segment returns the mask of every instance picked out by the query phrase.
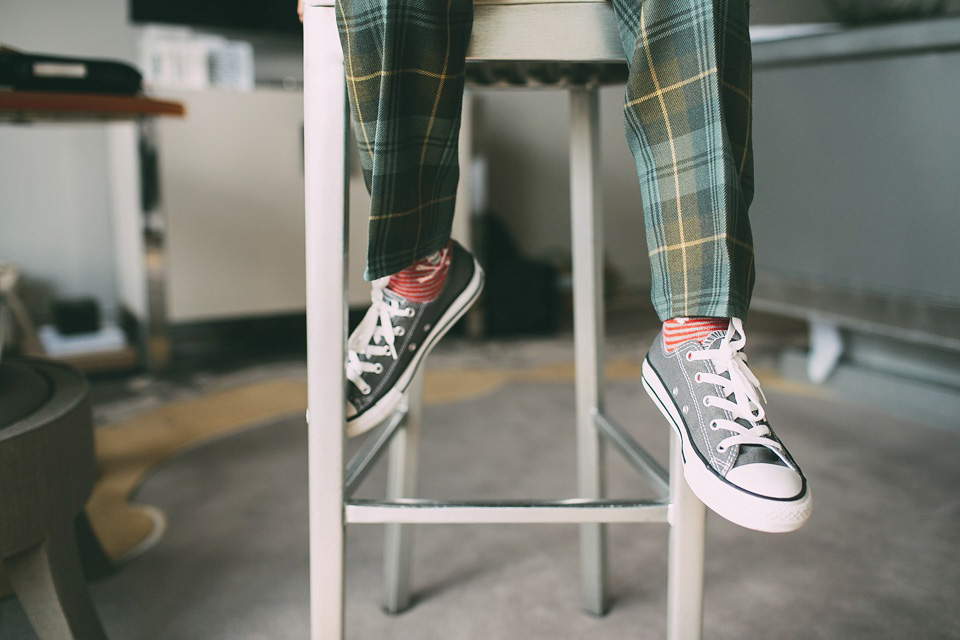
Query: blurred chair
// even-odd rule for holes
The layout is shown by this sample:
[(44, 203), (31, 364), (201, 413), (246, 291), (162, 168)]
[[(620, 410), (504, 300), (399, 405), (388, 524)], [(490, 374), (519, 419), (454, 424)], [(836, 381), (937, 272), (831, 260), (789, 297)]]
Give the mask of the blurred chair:
[(106, 636), (87, 592), (77, 548), (75, 524), (91, 492), (95, 476), (94, 443), (91, 412), (86, 381), (79, 372), (63, 364), (35, 359), (14, 359), (5, 356), (0, 363), (0, 558), (18, 598), (40, 640), (106, 640)]

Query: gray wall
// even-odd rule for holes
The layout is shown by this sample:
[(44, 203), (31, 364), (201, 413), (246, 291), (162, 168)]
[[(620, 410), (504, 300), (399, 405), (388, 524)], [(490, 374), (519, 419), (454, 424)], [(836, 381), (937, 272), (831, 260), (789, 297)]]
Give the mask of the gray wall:
[(960, 129), (955, 124), (960, 92), (960, 51), (943, 52), (758, 70), (754, 74), (755, 119), (754, 123), (757, 193), (751, 214), (757, 251), (757, 268), (762, 272), (869, 292), (960, 306), (960, 183), (957, 179), (960, 162)]
[[(565, 91), (488, 91), (480, 92), (477, 109), (478, 129), (475, 145), (489, 158), (490, 208), (503, 217), (523, 248), (533, 256), (565, 255), (570, 249), (569, 196), (569, 98)], [(634, 162), (625, 141), (622, 118), (623, 86), (603, 88), (600, 107), (603, 202), (606, 218), (605, 234), (608, 260), (623, 275), (626, 285), (644, 288), (650, 283), (643, 230), (642, 213)]]
[[(813, 22), (829, 22), (833, 19), (828, 9), (830, 0), (754, 0), (751, 5), (751, 21), (755, 24)], [(909, 4), (904, 0), (848, 0), (862, 6), (886, 4), (892, 6)], [(945, 9), (949, 12), (960, 12), (960, 0), (947, 0)], [(915, 0), (927, 5), (932, 4), (932, 0)]]
[(767, 24), (830, 21), (831, 19), (824, 0), (754, 0), (751, 4), (751, 24)]
[(71, 0), (5, 0), (0, 7), (0, 41), (10, 46), (29, 51), (39, 51), (69, 54), (132, 59), (136, 52), (136, 32), (127, 22), (127, 0), (85, 0), (81, 3)]

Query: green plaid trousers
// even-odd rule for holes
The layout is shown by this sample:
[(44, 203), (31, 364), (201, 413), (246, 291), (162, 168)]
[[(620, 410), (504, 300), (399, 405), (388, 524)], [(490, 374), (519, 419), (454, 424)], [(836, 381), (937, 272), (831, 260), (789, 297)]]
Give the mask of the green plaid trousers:
[[(754, 281), (753, 247), (747, 212), (753, 193), (753, 167), (751, 145), (751, 55), (748, 27), (749, 0), (612, 0), (629, 70), (624, 109), (626, 137), (637, 166), (652, 276), (652, 300), (660, 319), (682, 316), (745, 317)], [(374, 279), (394, 273), (445, 246), (450, 234), (459, 171), (457, 147), (465, 72), (465, 54), (472, 27), (472, 0), (337, 0), (337, 17), (344, 57), (347, 88), (364, 177), (372, 197), (366, 279)]]

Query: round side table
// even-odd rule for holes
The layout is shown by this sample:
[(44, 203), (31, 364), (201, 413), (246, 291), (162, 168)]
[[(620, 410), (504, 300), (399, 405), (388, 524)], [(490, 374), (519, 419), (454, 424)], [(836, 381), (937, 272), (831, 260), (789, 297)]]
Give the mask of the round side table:
[(107, 640), (87, 591), (77, 550), (74, 524), (91, 492), (95, 475), (94, 447), (91, 412), (86, 381), (79, 372), (63, 364), (35, 359), (13, 359), (5, 357), (0, 364), (0, 559), (6, 569), (15, 592), (40, 640)]

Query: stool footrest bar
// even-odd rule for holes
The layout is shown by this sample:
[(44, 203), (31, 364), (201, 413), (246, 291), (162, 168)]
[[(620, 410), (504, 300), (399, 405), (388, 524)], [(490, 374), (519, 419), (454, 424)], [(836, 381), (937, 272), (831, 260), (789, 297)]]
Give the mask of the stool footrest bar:
[(407, 410), (402, 408), (392, 415), (389, 419), (379, 426), (367, 437), (362, 446), (353, 456), (347, 465), (345, 476), (344, 497), (350, 498), (375, 465), (398, 430), (404, 423), (407, 417)]
[(669, 485), (668, 474), (665, 468), (658, 462), (620, 425), (602, 413), (595, 413), (594, 420), (596, 428), (635, 469), (648, 480), (649, 484), (661, 497), (665, 498), (669, 496)]
[(424, 523), (443, 524), (466, 523), (516, 523), (667, 522), (668, 503), (660, 500), (638, 501), (576, 499), (534, 501), (514, 500), (482, 501), (443, 501), (420, 499), (399, 499), (390, 501), (370, 500), (352, 500), (346, 504), (346, 518), (348, 523)]

